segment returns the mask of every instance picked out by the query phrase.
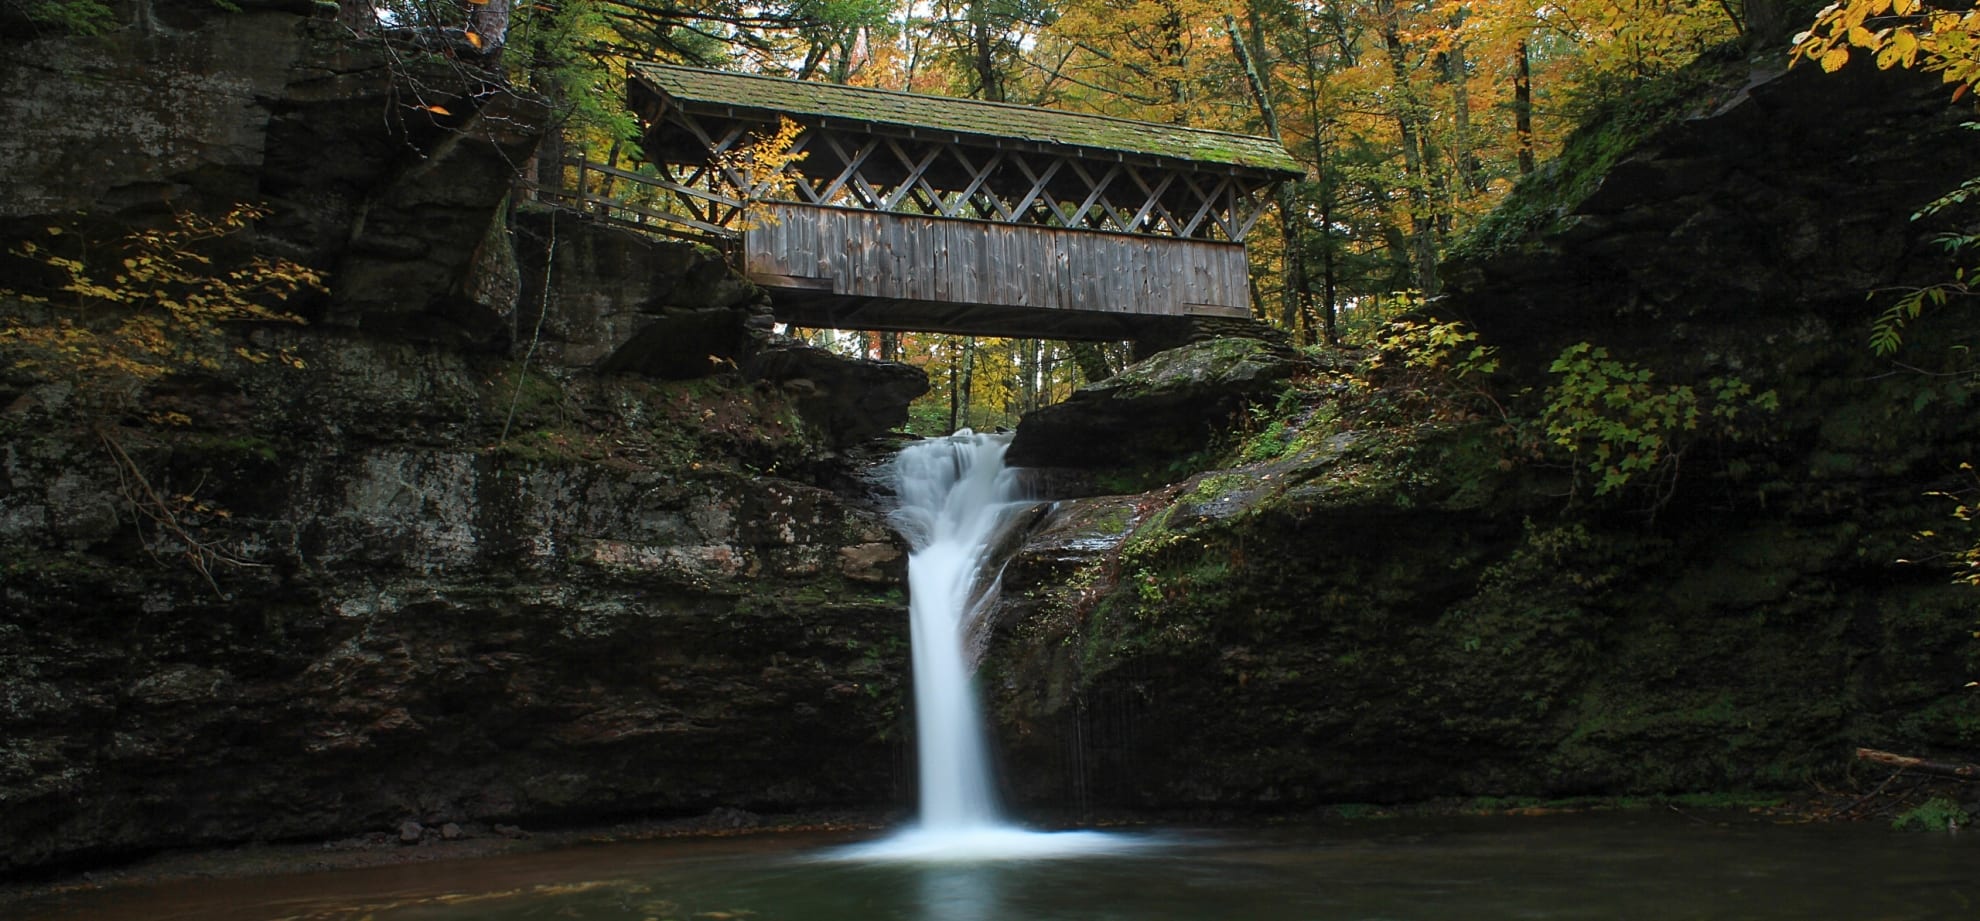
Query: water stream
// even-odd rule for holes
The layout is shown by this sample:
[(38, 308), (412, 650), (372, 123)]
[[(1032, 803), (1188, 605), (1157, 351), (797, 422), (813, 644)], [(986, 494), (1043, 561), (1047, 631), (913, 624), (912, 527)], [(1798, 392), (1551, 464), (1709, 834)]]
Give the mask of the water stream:
[(1017, 473), (1002, 463), (1010, 436), (962, 432), (909, 445), (896, 458), (892, 472), (899, 502), (892, 519), (910, 543), (909, 595), (920, 805), (918, 823), (888, 838), (834, 854), (846, 859), (955, 861), (1056, 856), (1113, 852), (1146, 844), (1146, 839), (1086, 832), (1037, 833), (1012, 824), (1000, 812), (973, 676), (970, 630), (987, 605), (994, 602), (1002, 561), (991, 559), (1002, 526), (1024, 502)]

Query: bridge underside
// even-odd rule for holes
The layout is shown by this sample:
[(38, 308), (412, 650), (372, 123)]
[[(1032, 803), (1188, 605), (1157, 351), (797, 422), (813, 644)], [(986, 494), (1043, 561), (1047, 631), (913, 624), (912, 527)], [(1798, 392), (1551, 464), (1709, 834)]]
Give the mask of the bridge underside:
[(758, 276), (752, 279), (768, 288), (777, 320), (794, 326), (829, 329), (928, 332), (990, 337), (1067, 340), (1120, 341), (1170, 340), (1186, 334), (1193, 322), (1189, 317), (1125, 314), (1098, 311), (930, 301), (843, 295), (808, 287), (785, 286), (789, 280)]

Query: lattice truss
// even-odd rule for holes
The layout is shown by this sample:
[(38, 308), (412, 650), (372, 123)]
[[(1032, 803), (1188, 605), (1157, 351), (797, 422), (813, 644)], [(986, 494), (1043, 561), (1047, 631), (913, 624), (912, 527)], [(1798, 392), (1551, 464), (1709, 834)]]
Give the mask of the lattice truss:
[(703, 118), (676, 109), (666, 114), (667, 128), (688, 133), (696, 143), (676, 146), (676, 152), (700, 146), (706, 157), (667, 156), (658, 164), (663, 188), (671, 190), (696, 221), (724, 228), (740, 228), (749, 201), (778, 201), (1020, 224), (1241, 242), (1269, 206), (1269, 179), (1239, 173), (1201, 170), (1095, 152), (1086, 157), (1011, 142), (998, 146), (912, 138), (807, 126), (790, 150), (805, 155), (779, 176), (751, 176), (734, 164), (733, 154), (774, 131), (762, 123)]

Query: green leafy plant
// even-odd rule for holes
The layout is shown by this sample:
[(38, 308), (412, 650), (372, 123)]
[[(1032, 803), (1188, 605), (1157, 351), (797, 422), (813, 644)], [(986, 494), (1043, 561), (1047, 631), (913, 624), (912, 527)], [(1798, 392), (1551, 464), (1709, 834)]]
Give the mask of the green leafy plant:
[(1481, 404), (1488, 405), (1504, 418), (1505, 412), (1483, 382), (1500, 368), (1496, 347), (1481, 344), (1477, 333), (1458, 321), (1399, 319), (1389, 322), (1369, 343), (1374, 355), (1368, 366), (1370, 373), (1408, 399), (1430, 409), (1435, 417), (1460, 418), (1470, 416)]
[(1892, 822), (1892, 828), (1899, 830), (1926, 831), (1947, 831), (1954, 830), (1971, 822), (1971, 816), (1957, 802), (1945, 797), (1932, 797), (1921, 804), (1897, 815)]
[[(1980, 519), (1980, 490), (1980, 473), (1976, 473), (1972, 463), (1960, 464), (1960, 470), (1972, 483), (1973, 488), (1962, 494), (1942, 490), (1928, 491), (1927, 496), (1945, 499), (1953, 504), (1952, 519), (1971, 535)], [(1968, 539), (1964, 548), (1952, 551), (1949, 555), (1957, 574), (1956, 581), (1980, 587), (1980, 539)], [(1937, 530), (1925, 529), (1917, 532), (1914, 536), (1919, 541), (1932, 541), (1941, 536)]]
[(1754, 394), (1749, 383), (1735, 377), (1715, 377), (1706, 382), (1704, 399), (1692, 385), (1660, 385), (1650, 369), (1613, 357), (1607, 349), (1584, 341), (1565, 348), (1548, 369), (1560, 377), (1551, 389), (1542, 420), (1548, 442), (1577, 459), (1581, 469), (1595, 477), (1594, 494), (1604, 495), (1653, 472), (1668, 481), (1675, 478), (1686, 444), (1704, 427), (1723, 433), (1734, 433), (1739, 417), (1753, 410), (1771, 411), (1778, 408), (1778, 396), (1772, 391)]
[(120, 23), (115, 8), (98, 0), (5, 0), (5, 6), (32, 26), (72, 35), (99, 35), (117, 27)]
[[(1887, 356), (1894, 354), (1901, 348), (1903, 331), (1906, 325), (1922, 316), (1928, 308), (1943, 307), (1955, 298), (1967, 298), (1979, 295), (1980, 272), (1962, 265), (1954, 269), (1952, 280), (1931, 285), (1897, 289), (1881, 289), (1870, 293), (1872, 299), (1896, 291), (1900, 297), (1873, 322), (1870, 345), (1877, 354)], [(1930, 203), (1910, 217), (1916, 221), (1964, 203), (1980, 192), (1980, 176), (1968, 180), (1956, 189)], [(1955, 255), (1980, 247), (1980, 233), (1947, 233), (1936, 237), (1934, 241)], [(1968, 129), (1980, 130), (1980, 123), (1966, 123)]]

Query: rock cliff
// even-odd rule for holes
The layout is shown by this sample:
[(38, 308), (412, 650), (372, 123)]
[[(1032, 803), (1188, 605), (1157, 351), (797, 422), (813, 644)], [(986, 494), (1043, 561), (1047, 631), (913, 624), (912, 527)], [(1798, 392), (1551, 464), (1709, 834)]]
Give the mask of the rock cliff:
[[(0, 120), (8, 125), (0, 224), (23, 237), (81, 210), (72, 234), (111, 234), (173, 210), (266, 204), (253, 248), (326, 271), (330, 293), (296, 303), (310, 325), (255, 328), (251, 345), (299, 358), (303, 367), (232, 361), (152, 387), (123, 418), (84, 418), (68, 385), (10, 371), (0, 391), (0, 872), (192, 844), (338, 836), (416, 821), (469, 826), (740, 809), (789, 810), (894, 802), (906, 646), (901, 545), (872, 507), (863, 446), (898, 423), (926, 380), (904, 366), (844, 361), (770, 336), (760, 293), (731, 274), (712, 250), (646, 239), (507, 199), (545, 123), (541, 108), (443, 60), (397, 60), (308, 15), (254, 6), (171, 10), (160, 28), (86, 40), (8, 41), (0, 68)], [(27, 290), (36, 270), (23, 259), (6, 264), (0, 288)], [(412, 80), (446, 116), (404, 102)]]
[[(1452, 797), (1543, 797), (1794, 788), (1841, 773), (1856, 744), (1969, 758), (1980, 751), (1980, 696), (1963, 686), (1980, 674), (1980, 594), (1931, 558), (1975, 535), (1922, 544), (1913, 535), (1959, 528), (1939, 490), (1971, 490), (1960, 465), (1980, 455), (1968, 350), (1980, 328), (1969, 308), (1927, 315), (1896, 362), (1871, 353), (1866, 289), (1949, 279), (1952, 265), (1911, 213), (1970, 174), (1980, 147), (1934, 82), (1855, 67), (1833, 77), (1716, 61), (1717, 76), (1682, 96), (1668, 122), (1629, 134), (1610, 122), (1588, 127), (1558, 170), (1601, 160), (1597, 173), (1537, 176), (1451, 270), (1449, 292), (1428, 316), (1465, 319), (1502, 360), (1488, 387), (1499, 403), (1422, 403), (1425, 380), (1329, 357), (1260, 396), (1188, 477), (1027, 444), (1024, 426), (1012, 451), (1084, 466), (1087, 484), (1170, 482), (1151, 492), (1063, 501), (1010, 566), (988, 667), (1014, 796), (1037, 806), (1251, 809)], [(1578, 341), (1652, 372), (1657, 386), (1737, 381), (1780, 402), (1691, 439), (1654, 481), (1597, 497), (1582, 455), (1563, 455), (1533, 428), (1562, 379), (1548, 365)], [(1055, 431), (1135, 417), (1152, 427), (1197, 425), (1115, 395), (1058, 406)]]

